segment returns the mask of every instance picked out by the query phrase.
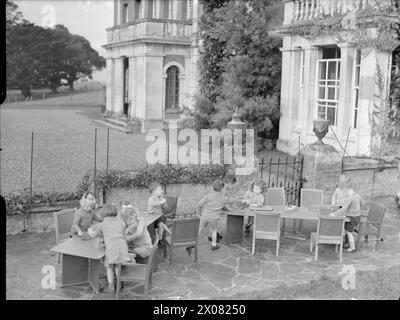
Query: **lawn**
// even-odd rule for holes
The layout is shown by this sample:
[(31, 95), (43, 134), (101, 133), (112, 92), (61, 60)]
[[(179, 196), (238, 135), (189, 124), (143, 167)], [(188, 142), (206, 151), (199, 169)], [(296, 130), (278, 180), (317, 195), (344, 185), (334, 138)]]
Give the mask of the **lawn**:
[[(1, 154), (1, 190), (3, 194), (23, 189), (29, 187), (30, 169), (31, 135), (34, 131), (33, 190), (48, 191), (72, 191), (80, 181), (86, 171), (94, 167), (94, 127), (92, 120), (101, 117), (100, 96), (100, 91), (93, 91), (39, 101), (12, 103), (1, 106), (1, 143), (3, 150)], [(132, 135), (110, 130), (110, 148), (109, 169), (131, 169), (146, 164), (145, 153), (148, 144), (144, 135)], [(97, 168), (106, 169), (106, 147), (107, 133), (105, 128), (98, 128), (97, 157)]]
[(400, 299), (400, 265), (389, 269), (383, 269), (371, 272), (361, 271), (356, 274), (356, 289), (343, 290), (342, 285), (342, 278), (335, 278), (323, 277), (318, 280), (305, 284), (297, 285), (291, 287), (284, 285), (271, 290), (255, 292), (249, 295), (239, 294), (228, 297), (233, 300), (239, 300), (243, 299), (248, 300), (396, 300)]

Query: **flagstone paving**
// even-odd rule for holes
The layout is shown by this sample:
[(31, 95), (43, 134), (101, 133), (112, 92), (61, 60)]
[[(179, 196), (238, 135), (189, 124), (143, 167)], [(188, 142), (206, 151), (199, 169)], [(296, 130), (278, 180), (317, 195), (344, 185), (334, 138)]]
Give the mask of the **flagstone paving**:
[[(309, 252), (309, 240), (305, 241), (282, 238), (279, 256), (275, 256), (275, 241), (257, 241), (255, 256), (251, 256), (251, 235), (246, 235), (241, 243), (222, 245), (218, 251), (211, 251), (209, 242), (205, 239), (201, 241), (199, 249), (199, 262), (193, 263), (193, 256), (188, 256), (183, 248), (174, 251), (172, 265), (160, 255), (159, 269), (153, 275), (153, 283), (148, 297), (143, 296), (143, 285), (139, 285), (126, 283), (120, 299), (208, 299), (226, 297), (239, 293), (247, 293), (275, 288), (284, 285), (293, 286), (302, 284), (325, 277), (339, 277), (344, 265), (353, 265), (357, 271), (371, 271), (400, 265), (400, 213), (391, 198), (375, 200), (385, 204), (388, 209), (384, 222), (384, 242), (375, 250), (373, 241), (366, 243), (356, 253), (344, 253), (343, 262), (340, 262), (332, 246), (321, 246), (318, 262), (314, 260), (314, 256)], [(59, 288), (58, 283), (56, 289), (42, 289), (41, 282), (43, 277), (42, 268), (46, 265), (55, 265), (58, 282), (61, 274), (60, 265), (56, 264), (57, 256), (49, 251), (55, 244), (55, 236), (52, 232), (44, 234), (15, 236), (7, 238), (6, 271), (7, 299), (114, 299), (113, 295), (101, 294), (96, 295), (88, 285)], [(305, 224), (305, 230), (311, 231), (312, 226)], [(102, 284), (106, 285), (106, 279), (102, 279)], [(222, 220), (222, 227), (226, 221)]]

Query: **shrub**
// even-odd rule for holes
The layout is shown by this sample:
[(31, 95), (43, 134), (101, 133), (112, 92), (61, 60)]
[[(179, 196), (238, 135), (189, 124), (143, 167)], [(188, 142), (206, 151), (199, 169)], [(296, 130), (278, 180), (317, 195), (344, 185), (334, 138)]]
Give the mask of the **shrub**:
[(93, 171), (91, 170), (86, 173), (81, 183), (78, 187), (78, 192), (87, 191), (94, 181), (96, 187), (105, 189), (121, 187), (138, 188), (147, 188), (151, 182), (155, 181), (164, 186), (171, 184), (178, 184), (182, 183), (195, 184), (208, 184), (217, 179), (225, 178), (226, 168), (222, 165), (183, 166), (169, 165), (155, 165), (145, 167), (135, 171), (130, 171), (112, 170), (107, 173), (105, 170), (96, 172), (96, 178), (93, 182)]

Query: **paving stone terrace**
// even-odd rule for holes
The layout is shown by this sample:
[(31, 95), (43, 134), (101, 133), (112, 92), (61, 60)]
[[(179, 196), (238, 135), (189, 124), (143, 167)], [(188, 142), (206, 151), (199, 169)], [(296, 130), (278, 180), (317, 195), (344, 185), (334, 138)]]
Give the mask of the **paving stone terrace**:
[[(126, 284), (120, 299), (200, 299), (226, 298), (237, 293), (245, 294), (273, 289), (283, 285), (294, 286), (317, 280), (324, 276), (333, 278), (338, 277), (344, 265), (353, 265), (357, 271), (372, 271), (400, 265), (400, 213), (392, 198), (374, 200), (385, 205), (388, 209), (384, 222), (384, 240), (375, 251), (373, 241), (366, 243), (356, 253), (344, 253), (343, 262), (339, 261), (333, 246), (321, 246), (319, 260), (315, 261), (313, 256), (309, 251), (309, 240), (304, 241), (282, 238), (279, 257), (275, 257), (275, 241), (257, 241), (256, 255), (251, 256), (251, 235), (247, 235), (241, 243), (222, 245), (218, 251), (211, 251), (206, 237), (200, 241), (199, 260), (196, 265), (183, 249), (174, 251), (172, 264), (160, 257), (159, 268), (153, 276), (153, 285), (147, 298), (143, 296), (143, 285)], [(60, 266), (56, 262), (56, 255), (48, 251), (55, 245), (55, 236), (52, 232), (43, 234), (11, 236), (7, 239), (6, 270), (7, 299), (77, 299), (81, 300), (94, 299), (114, 299), (114, 295), (100, 294), (96, 295), (88, 285), (68, 287), (62, 289), (58, 286), (61, 273)], [(46, 265), (55, 265), (57, 272), (57, 288), (45, 290), (41, 286), (42, 277), (42, 267)], [(305, 230), (311, 230), (313, 226), (305, 224)], [(222, 218), (221, 227), (227, 221)], [(105, 284), (107, 279), (102, 279)]]

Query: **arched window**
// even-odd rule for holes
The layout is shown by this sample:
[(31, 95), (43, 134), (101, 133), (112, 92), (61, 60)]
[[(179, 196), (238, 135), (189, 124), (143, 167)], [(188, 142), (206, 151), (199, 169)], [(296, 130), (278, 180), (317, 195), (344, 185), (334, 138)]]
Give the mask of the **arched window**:
[(180, 92), (179, 83), (179, 70), (177, 66), (172, 66), (167, 69), (166, 74), (167, 75), (166, 82), (166, 90), (165, 95), (166, 99), (165, 104), (165, 109), (168, 110), (175, 109), (179, 109), (179, 90)]

